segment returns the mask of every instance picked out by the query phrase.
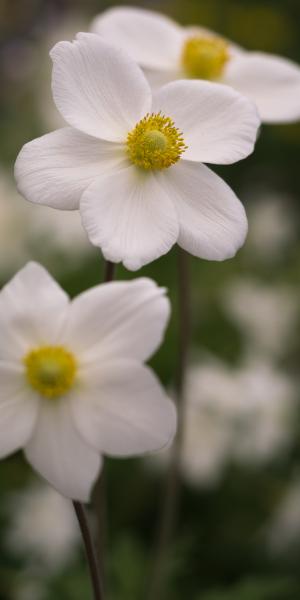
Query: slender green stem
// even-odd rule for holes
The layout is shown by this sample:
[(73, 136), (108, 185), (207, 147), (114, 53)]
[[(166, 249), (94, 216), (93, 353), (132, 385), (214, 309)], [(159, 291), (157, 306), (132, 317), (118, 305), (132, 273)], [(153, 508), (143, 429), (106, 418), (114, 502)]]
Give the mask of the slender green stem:
[(115, 273), (115, 267), (116, 267), (115, 263), (108, 261), (106, 261), (105, 264), (104, 277), (103, 279), (104, 283), (109, 283), (107, 282), (113, 281)]
[(94, 596), (94, 600), (104, 600), (103, 587), (94, 546), (91, 534), (89, 529), (88, 520), (84, 506), (80, 502), (74, 501), (73, 502), (74, 509), (77, 517), (81, 532), (85, 548), (86, 555), (89, 567)]
[(157, 548), (155, 556), (155, 561), (149, 596), (150, 600), (160, 600), (165, 597), (164, 591), (167, 577), (167, 559), (175, 524), (177, 519), (180, 497), (180, 460), (183, 442), (185, 414), (184, 389), (190, 333), (190, 285), (188, 256), (186, 252), (179, 248), (178, 253), (178, 304), (179, 312), (178, 335), (178, 361), (176, 373), (176, 392), (178, 421), (177, 434), (172, 447), (169, 467), (167, 477), (158, 534)]

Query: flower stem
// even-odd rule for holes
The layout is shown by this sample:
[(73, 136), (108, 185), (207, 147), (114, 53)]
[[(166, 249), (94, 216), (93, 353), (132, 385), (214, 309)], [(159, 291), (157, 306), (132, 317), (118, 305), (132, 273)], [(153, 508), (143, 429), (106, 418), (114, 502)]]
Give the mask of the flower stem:
[(102, 582), (99, 569), (95, 550), (91, 534), (89, 528), (88, 521), (85, 509), (82, 503), (73, 500), (73, 504), (80, 528), (84, 544), (90, 572), (94, 595), (94, 600), (104, 600), (104, 596)]
[(115, 263), (108, 261), (106, 261), (105, 263), (104, 278), (103, 280), (105, 284), (106, 283), (113, 281), (115, 273), (115, 267), (116, 267)]
[(184, 250), (178, 247), (178, 308), (179, 312), (178, 343), (178, 352), (176, 376), (176, 393), (178, 422), (177, 427), (177, 433), (172, 448), (163, 501), (158, 534), (157, 548), (153, 574), (150, 590), (149, 599), (158, 600), (165, 597), (164, 591), (167, 575), (167, 566), (168, 553), (178, 513), (180, 497), (180, 460), (183, 442), (185, 414), (184, 389), (190, 334), (190, 284), (188, 256)]

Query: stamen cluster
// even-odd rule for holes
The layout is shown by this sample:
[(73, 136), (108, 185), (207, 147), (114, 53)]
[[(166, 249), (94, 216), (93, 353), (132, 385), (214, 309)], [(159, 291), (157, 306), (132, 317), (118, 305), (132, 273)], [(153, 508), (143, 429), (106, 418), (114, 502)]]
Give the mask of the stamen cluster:
[(42, 395), (48, 398), (54, 398), (62, 395), (69, 391), (73, 384), (77, 368), (76, 361), (72, 353), (62, 346), (42, 346), (31, 351), (24, 357), (23, 362), (26, 368), (26, 377), (29, 385)]
[(192, 78), (197, 78), (201, 79), (212, 80), (220, 78), (223, 73), (225, 65), (230, 58), (228, 48), (228, 44), (223, 39), (216, 37), (206, 37), (196, 36), (188, 39), (184, 46), (182, 54), (182, 65), (187, 75)]
[(148, 114), (142, 119), (128, 135), (127, 140), (127, 147), (129, 156), (132, 162), (138, 166), (146, 170), (168, 168), (179, 160), (183, 152), (187, 149), (182, 134), (176, 127), (172, 119), (163, 115), (160, 112)]

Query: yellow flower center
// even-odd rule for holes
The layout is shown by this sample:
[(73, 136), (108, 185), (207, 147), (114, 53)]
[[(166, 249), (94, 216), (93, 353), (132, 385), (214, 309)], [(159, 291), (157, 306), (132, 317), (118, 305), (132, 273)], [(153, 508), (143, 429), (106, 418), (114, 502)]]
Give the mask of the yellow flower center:
[(220, 78), (223, 73), (225, 65), (229, 59), (229, 55), (228, 44), (223, 39), (215, 37), (206, 37), (196, 36), (188, 39), (185, 43), (182, 54), (182, 65), (188, 77), (211, 80)]
[(127, 148), (129, 157), (134, 164), (146, 170), (153, 169), (163, 169), (169, 167), (180, 159), (181, 155), (187, 148), (184, 142), (181, 132), (176, 128), (174, 123), (171, 118), (165, 116), (160, 113), (155, 114), (153, 113), (145, 116), (134, 128), (127, 136)]
[(72, 353), (64, 347), (58, 346), (42, 346), (33, 350), (26, 354), (23, 360), (26, 370), (26, 378), (31, 387), (42, 395), (48, 398), (56, 398), (68, 392), (74, 383), (77, 367), (76, 361)]

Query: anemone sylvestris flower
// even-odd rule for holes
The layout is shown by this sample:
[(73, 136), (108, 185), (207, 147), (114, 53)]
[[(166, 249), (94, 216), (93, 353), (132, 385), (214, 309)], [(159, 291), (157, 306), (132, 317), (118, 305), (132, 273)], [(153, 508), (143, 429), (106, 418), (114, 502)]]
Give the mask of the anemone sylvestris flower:
[(176, 419), (173, 403), (167, 398), (152, 371), (142, 364), (160, 344), (169, 314), (169, 303), (164, 294), (164, 290), (148, 279), (140, 279), (129, 282), (115, 282), (97, 286), (81, 294), (72, 301), (51, 277), (46, 270), (36, 263), (28, 263), (0, 292), (0, 397), (0, 456), (4, 457), (23, 447), (29, 463), (64, 496), (83, 501), (87, 500), (101, 465), (101, 455), (122, 456), (138, 454), (159, 449), (169, 443), (175, 433)]
[(262, 121), (271, 123), (296, 121), (300, 118), (300, 68), (290, 60), (262, 52), (249, 52), (224, 39), (216, 33), (200, 27), (181, 27), (166, 16), (147, 10), (130, 7), (125, 8), (119, 7), (107, 10), (94, 19), (91, 30), (127, 51), (144, 69), (153, 86), (162, 85), (175, 79), (192, 78), (215, 80), (231, 86), (256, 102)]
[(71, 127), (60, 129), (24, 145), (16, 162), (15, 173), (19, 190), (28, 200), (65, 210), (80, 209), (83, 223), (93, 244), (100, 247), (105, 257), (114, 262), (122, 261), (127, 268), (134, 270), (166, 253), (176, 242), (190, 253), (211, 260), (221, 260), (233, 256), (244, 241), (247, 230), (247, 222), (244, 209), (232, 190), (202, 162), (228, 164), (238, 161), (252, 152), (259, 124), (258, 114), (253, 103), (228, 87), (210, 82), (185, 80), (167, 84), (153, 97), (148, 83), (140, 68), (123, 51), (110, 46), (97, 35), (80, 33), (75, 42), (59, 42), (52, 51), (53, 67), (53, 94), (57, 107)]

